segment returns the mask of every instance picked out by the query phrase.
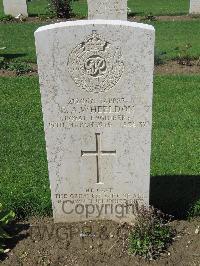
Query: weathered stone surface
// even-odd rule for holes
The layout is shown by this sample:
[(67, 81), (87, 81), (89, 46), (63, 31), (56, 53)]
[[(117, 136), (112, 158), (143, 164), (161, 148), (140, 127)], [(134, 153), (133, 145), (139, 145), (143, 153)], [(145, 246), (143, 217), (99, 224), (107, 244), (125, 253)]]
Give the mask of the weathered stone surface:
[(4, 12), (6, 15), (10, 15), (14, 17), (18, 16), (16, 15), (22, 14), (23, 16), (28, 17), (27, 7), (26, 0), (3, 0)]
[(190, 0), (190, 9), (189, 13), (192, 14), (200, 14), (200, 0)]
[(119, 21), (89, 20), (60, 23), (39, 28), (35, 34), (40, 81), (48, 163), (55, 223), (97, 219), (107, 219), (132, 221), (134, 204), (136, 200), (141, 203), (149, 204), (150, 162), (152, 114), (152, 88), (154, 57), (154, 30), (152, 26), (142, 24)]
[(127, 0), (87, 0), (88, 4), (88, 18), (91, 19), (101, 19), (120, 20), (127, 20)]

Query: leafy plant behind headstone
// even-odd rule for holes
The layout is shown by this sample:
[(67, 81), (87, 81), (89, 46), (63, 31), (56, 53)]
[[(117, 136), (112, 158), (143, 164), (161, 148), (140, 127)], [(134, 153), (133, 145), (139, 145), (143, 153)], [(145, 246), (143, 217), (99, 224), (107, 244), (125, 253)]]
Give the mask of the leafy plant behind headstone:
[(72, 0), (49, 0), (50, 2), (50, 8), (51, 8), (53, 12), (55, 12), (57, 17), (60, 18), (70, 18), (71, 14), (72, 14), (72, 10), (71, 6)]

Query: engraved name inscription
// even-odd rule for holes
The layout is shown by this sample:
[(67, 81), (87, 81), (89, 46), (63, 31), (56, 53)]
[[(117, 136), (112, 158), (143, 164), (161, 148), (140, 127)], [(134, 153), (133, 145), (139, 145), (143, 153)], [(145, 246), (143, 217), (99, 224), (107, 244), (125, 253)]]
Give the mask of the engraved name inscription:
[(89, 98), (70, 98), (66, 100), (66, 106), (60, 106), (60, 111), (61, 117), (56, 121), (49, 121), (48, 126), (53, 129), (60, 128), (91, 128), (110, 127), (133, 128), (145, 128), (151, 125), (150, 124), (149, 121), (145, 119), (145, 116), (143, 117), (137, 115), (137, 108), (142, 109), (147, 113), (150, 107), (150, 106), (143, 104), (140, 106), (135, 106), (134, 101), (125, 99), (127, 98), (105, 98), (101, 99)]

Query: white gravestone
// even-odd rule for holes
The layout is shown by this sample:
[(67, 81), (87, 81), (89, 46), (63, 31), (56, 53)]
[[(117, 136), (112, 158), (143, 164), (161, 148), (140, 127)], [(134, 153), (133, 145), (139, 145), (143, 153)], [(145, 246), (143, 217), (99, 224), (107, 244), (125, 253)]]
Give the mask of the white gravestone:
[(6, 15), (10, 15), (14, 17), (18, 16), (20, 14), (26, 17), (28, 17), (27, 7), (26, 0), (3, 0), (4, 12)]
[(87, 0), (88, 4), (88, 18), (91, 19), (103, 19), (122, 20), (127, 20), (127, 0)]
[(200, 14), (200, 0), (190, 0), (190, 9), (189, 13), (192, 14)]
[(54, 218), (55, 222), (67, 222), (97, 219), (109, 219), (129, 222), (133, 221), (133, 215), (136, 202), (149, 205), (150, 164), (152, 115), (152, 99), (154, 55), (154, 27), (147, 25), (115, 20), (89, 20), (83, 21), (64, 22), (39, 28), (35, 33), (44, 123), (49, 172), (52, 196)]

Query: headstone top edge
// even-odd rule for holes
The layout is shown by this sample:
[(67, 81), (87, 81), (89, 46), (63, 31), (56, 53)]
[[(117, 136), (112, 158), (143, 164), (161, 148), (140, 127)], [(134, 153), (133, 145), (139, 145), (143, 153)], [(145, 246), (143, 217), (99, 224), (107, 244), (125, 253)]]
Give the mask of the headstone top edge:
[(155, 30), (155, 29), (152, 25), (134, 22), (125, 21), (121, 20), (103, 20), (100, 19), (96, 20), (81, 20), (64, 22), (56, 23), (40, 27), (36, 30), (34, 34), (37, 35), (38, 33), (50, 30), (67, 27), (75, 26), (94, 25), (109, 25), (124, 26), (136, 28), (140, 28), (144, 30), (156, 31)]

